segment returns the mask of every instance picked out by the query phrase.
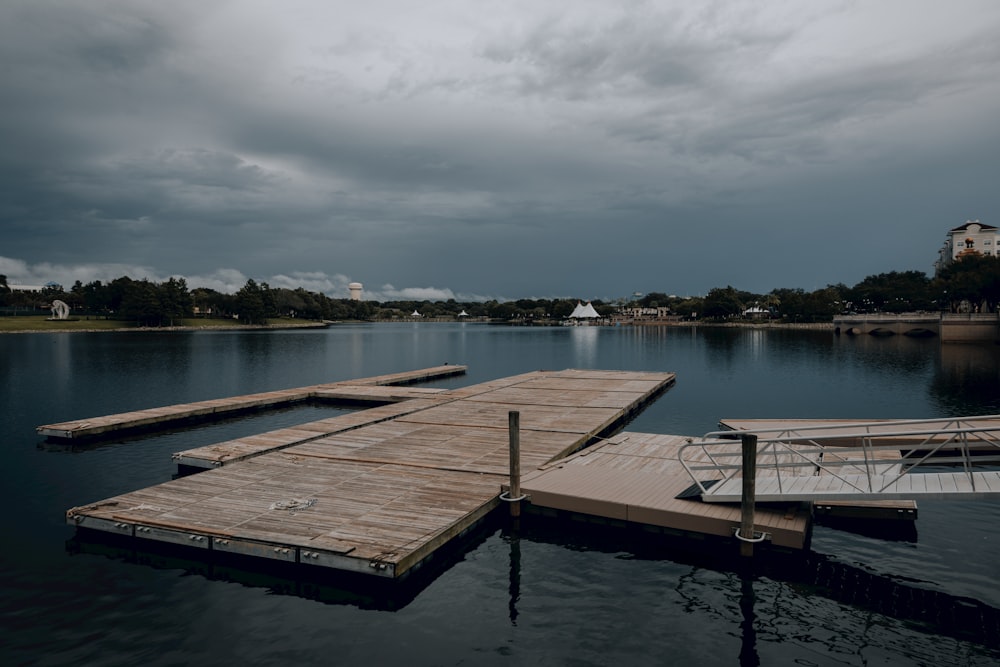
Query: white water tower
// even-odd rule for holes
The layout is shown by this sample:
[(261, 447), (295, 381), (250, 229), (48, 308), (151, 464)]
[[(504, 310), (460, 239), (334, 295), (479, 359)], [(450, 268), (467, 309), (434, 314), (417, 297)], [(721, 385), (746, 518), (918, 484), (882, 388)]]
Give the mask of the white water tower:
[(350, 299), (354, 301), (360, 301), (363, 287), (362, 283), (358, 282), (351, 282), (348, 286), (350, 293)]

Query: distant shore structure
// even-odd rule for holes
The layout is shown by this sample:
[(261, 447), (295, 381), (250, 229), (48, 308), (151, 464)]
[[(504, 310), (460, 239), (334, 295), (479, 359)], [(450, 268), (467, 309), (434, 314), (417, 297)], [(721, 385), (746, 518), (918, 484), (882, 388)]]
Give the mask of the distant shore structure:
[(350, 300), (356, 301), (360, 301), (363, 288), (363, 284), (359, 282), (353, 282), (348, 285), (348, 287), (350, 294)]
[(941, 269), (966, 256), (971, 255), (1000, 256), (1000, 229), (994, 226), (982, 223), (978, 220), (969, 220), (964, 224), (950, 230), (939, 253), (939, 258), (935, 265), (935, 272), (939, 273)]

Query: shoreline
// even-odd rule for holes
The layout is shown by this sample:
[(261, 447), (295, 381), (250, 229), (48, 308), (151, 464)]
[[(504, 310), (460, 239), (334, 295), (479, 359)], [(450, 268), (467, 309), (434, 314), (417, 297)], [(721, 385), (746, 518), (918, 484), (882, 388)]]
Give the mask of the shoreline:
[[(325, 321), (300, 324), (246, 325), (193, 326), (187, 325), (151, 327), (67, 328), (0, 330), (0, 334), (66, 333), (104, 333), (221, 331), (258, 331), (296, 329), (314, 329), (325, 328), (348, 321)], [(579, 325), (584, 326), (611, 327), (619, 326), (626, 327), (722, 328), (767, 329), (810, 330), (833, 330), (833, 322), (807, 323), (752, 322), (713, 322), (699, 321), (677, 322), (653, 321), (640, 321), (603, 324)], [(452, 323), (458, 320), (406, 320), (407, 322)], [(393, 322), (393, 320), (381, 320), (368, 323)], [(511, 321), (511, 326), (524, 326)], [(559, 326), (553, 324), (540, 326)]]
[(193, 326), (185, 325), (158, 327), (136, 326), (130, 327), (96, 328), (68, 328), (0, 330), (0, 334), (65, 333), (117, 333), (140, 332), (180, 332), (203, 331), (238, 331), (327, 328), (336, 322), (311, 322), (304, 324), (248, 325)]

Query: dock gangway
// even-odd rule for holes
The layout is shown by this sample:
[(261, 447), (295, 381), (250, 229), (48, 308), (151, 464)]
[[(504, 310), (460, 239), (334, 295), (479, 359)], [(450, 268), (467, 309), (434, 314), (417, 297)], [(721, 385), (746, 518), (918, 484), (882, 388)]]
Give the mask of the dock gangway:
[(742, 434), (756, 434), (755, 502), (855, 500), (897, 500), (927, 498), (1000, 498), (1000, 415), (970, 417), (785, 426), (757, 430), (712, 432), (681, 447), (677, 456), (694, 483), (691, 491), (705, 502), (740, 503), (742, 495)]

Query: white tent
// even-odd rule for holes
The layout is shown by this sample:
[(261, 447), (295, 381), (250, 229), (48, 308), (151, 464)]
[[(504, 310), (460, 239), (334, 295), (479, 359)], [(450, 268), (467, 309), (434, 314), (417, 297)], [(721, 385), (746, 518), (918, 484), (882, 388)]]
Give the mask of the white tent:
[(600, 316), (592, 306), (591, 302), (589, 302), (584, 306), (578, 302), (576, 307), (569, 317), (576, 319), (582, 319), (599, 318)]
[(464, 309), (458, 314), (458, 317), (468, 317), (468, 315)]
[(415, 309), (411, 315), (411, 317), (418, 318), (423, 316), (416, 310)]

